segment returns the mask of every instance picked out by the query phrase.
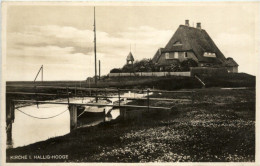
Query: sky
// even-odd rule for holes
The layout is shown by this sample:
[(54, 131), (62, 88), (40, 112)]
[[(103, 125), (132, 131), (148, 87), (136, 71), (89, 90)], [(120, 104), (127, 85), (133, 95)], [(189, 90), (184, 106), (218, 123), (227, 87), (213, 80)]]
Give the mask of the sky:
[[(224, 2), (212, 3), (189, 3), (184, 4), (180, 3), (160, 4), (150, 3), (144, 5), (132, 4), (122, 6), (114, 5), (96, 5), (97, 52), (97, 60), (101, 60), (101, 75), (107, 75), (112, 68), (118, 68), (123, 66), (126, 62), (126, 56), (130, 53), (130, 48), (136, 61), (145, 58), (152, 58), (159, 47), (165, 47), (165, 46), (179, 26), (184, 23), (186, 19), (190, 20), (190, 25), (195, 26), (197, 22), (201, 22), (202, 29), (205, 29), (218, 47), (226, 57), (232, 57), (239, 65), (239, 72), (243, 72), (256, 75), (258, 58), (257, 49), (257, 40), (259, 25), (259, 3), (255, 2)], [(6, 9), (6, 80), (11, 81), (33, 81), (42, 64), (44, 68), (44, 80), (83, 80), (94, 75), (93, 10), (93, 5), (81, 3), (80, 5), (56, 5), (8, 5)]]

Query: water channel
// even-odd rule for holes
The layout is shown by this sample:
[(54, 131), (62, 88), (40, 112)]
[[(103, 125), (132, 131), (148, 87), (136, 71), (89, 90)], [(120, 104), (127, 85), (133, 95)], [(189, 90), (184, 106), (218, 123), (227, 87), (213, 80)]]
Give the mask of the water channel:
[[(15, 110), (15, 120), (13, 124), (12, 137), (12, 145), (7, 147), (12, 147), (14, 148), (31, 144), (37, 142), (46, 140), (50, 138), (64, 135), (70, 133), (70, 116), (69, 111), (64, 111), (68, 109), (68, 105), (54, 104), (39, 104), (37, 107), (37, 105), (25, 106), (18, 109), (21, 111)], [(114, 109), (110, 112), (112, 116), (108, 117), (91, 117), (84, 122), (84, 126), (79, 127), (86, 127), (96, 125), (102, 122), (106, 121), (110, 121), (117, 118), (120, 114), (119, 109)], [(70, 98), (70, 103), (87, 103), (94, 98), (89, 98), (83, 97), (85, 98)], [(121, 97), (133, 97), (138, 98), (145, 97), (145, 94), (135, 93), (127, 92), (129, 93), (122, 94)], [(39, 119), (36, 117), (45, 118), (51, 117), (60, 113), (60, 115), (53, 118), (45, 119)], [(60, 100), (54, 100), (57, 101), (66, 103), (67, 101), (65, 98)], [(113, 98), (114, 101), (118, 100), (117, 98)]]

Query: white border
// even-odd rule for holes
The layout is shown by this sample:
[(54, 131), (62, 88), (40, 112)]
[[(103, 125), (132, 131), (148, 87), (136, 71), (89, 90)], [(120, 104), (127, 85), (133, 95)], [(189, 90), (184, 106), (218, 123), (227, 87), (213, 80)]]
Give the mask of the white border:
[[(260, 165), (259, 161), (260, 155), (259, 153), (260, 145), (257, 141), (259, 138), (259, 123), (258, 123), (260, 116), (258, 111), (260, 107), (259, 106), (259, 77), (258, 79), (260, 68), (259, 64), (260, 60), (259, 52), (260, 40), (260, 34), (259, 30), (260, 26), (260, 8), (260, 4), (258, 0), (251, 2), (257, 4), (259, 9), (256, 13), (256, 21), (255, 34), (255, 44), (256, 48), (255, 52), (258, 57), (257, 61), (258, 69), (256, 77), (256, 151), (255, 162), (252, 163), (248, 162), (218, 162), (212, 163), (208, 162), (198, 163), (200, 162), (186, 163), (5, 163), (6, 155), (5, 151), (6, 147), (5, 120), (5, 111), (1, 111), (1, 165), (5, 165), (9, 166), (14, 165), (29, 166), (27, 165), (45, 166), (50, 165), (61, 166), (65, 165), (74, 166), (88, 165), (86, 166), (98, 165), (96, 166), (103, 165), (113, 166), (116, 165), (132, 165), (149, 166), (160, 165), (164, 166), (173, 165), (183, 165), (188, 166), (192, 165), (201, 166), (206, 166), (210, 165), (219, 166), (219, 165), (242, 166), (246, 165), (251, 166), (256, 166)], [(15, 2), (12, 0), (6, 0), (2, 2), (2, 63), (1, 74), (2, 74), (1, 81), (1, 110), (5, 110), (5, 80), (6, 60), (6, 41), (6, 29), (3, 25), (6, 25), (7, 6), (16, 5), (53, 5), (76, 6), (103, 6), (107, 5), (112, 6), (166, 6), (171, 5), (178, 6), (176, 5), (184, 6), (182, 5), (204, 6), (206, 2), (208, 5), (213, 6), (220, 5), (224, 5), (223, 1), (214, 1), (208, 2), (196, 1), (183, 2), (177, 1), (173, 2), (165, 1), (146, 1), (138, 2), (130, 0), (131, 1), (99, 1), (99, 0), (95, 2), (91, 1), (76, 1), (78, 2), (64, 1), (60, 2), (60, 0), (54, 2), (50, 2), (51, 0), (47, 2), (28, 1), (24, 2)], [(245, 2), (238, 1), (240, 2), (225, 2), (226, 3), (230, 3), (240, 5)]]

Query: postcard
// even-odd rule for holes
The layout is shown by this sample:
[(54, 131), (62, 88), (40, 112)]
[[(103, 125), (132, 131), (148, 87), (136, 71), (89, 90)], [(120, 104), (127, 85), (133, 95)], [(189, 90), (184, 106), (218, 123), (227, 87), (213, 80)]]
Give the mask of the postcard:
[(259, 64), (260, 6), (259, 2), (162, 2), (155, 1), (131, 2), (122, 1), (114, 2), (17, 2), (3, 1), (2, 6), (2, 18), (1, 113), (1, 165), (121, 165), (259, 165), (259, 129), (257, 125), (259, 120), (258, 88)]

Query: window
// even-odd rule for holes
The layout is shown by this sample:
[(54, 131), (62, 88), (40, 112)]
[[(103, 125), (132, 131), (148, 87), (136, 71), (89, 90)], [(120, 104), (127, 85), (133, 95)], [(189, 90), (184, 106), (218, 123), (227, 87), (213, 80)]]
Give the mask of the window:
[(165, 59), (178, 59), (178, 52), (174, 52), (172, 53), (165, 53)]
[(184, 58), (188, 58), (188, 56), (187, 52), (184, 52)]
[(165, 59), (170, 59), (169, 54), (170, 53), (166, 53), (165, 55)]
[(177, 41), (172, 45), (175, 46), (181, 46), (183, 44), (179, 41)]
[(216, 57), (216, 54), (211, 52), (204, 52), (204, 56), (207, 57)]
[(178, 52), (174, 52), (174, 59), (178, 59)]

